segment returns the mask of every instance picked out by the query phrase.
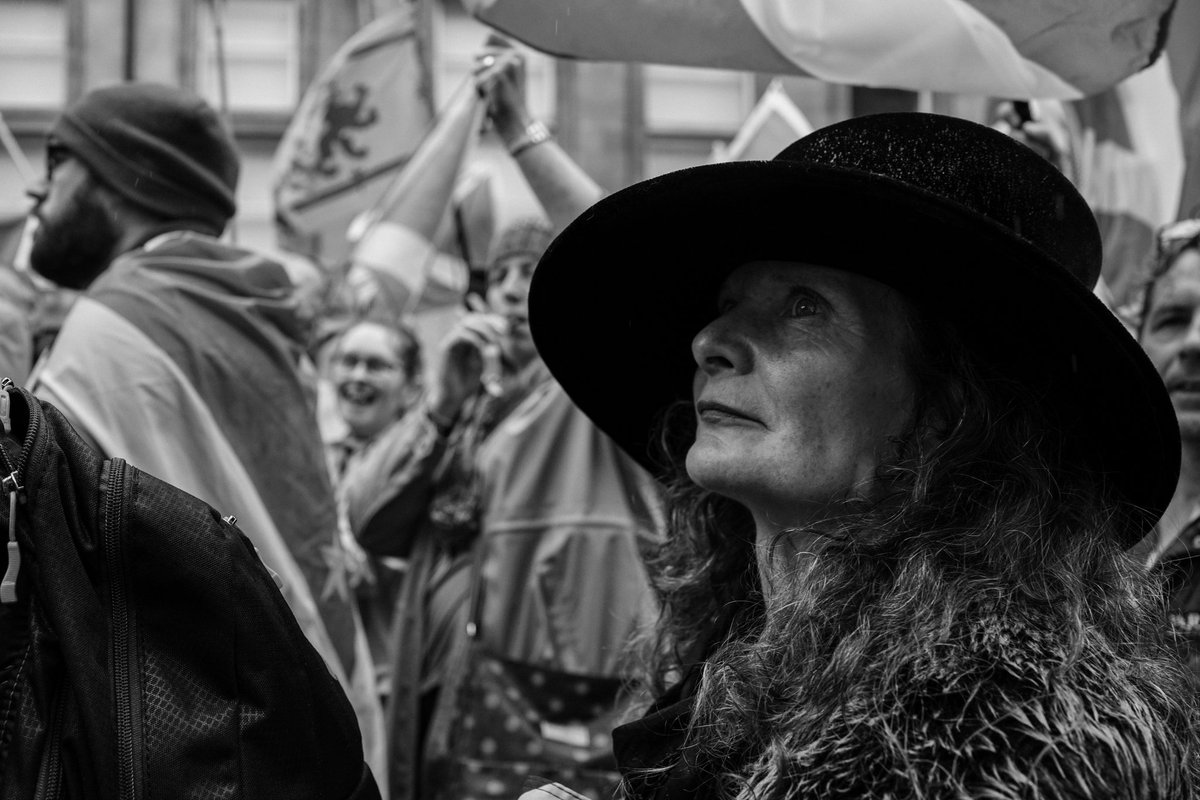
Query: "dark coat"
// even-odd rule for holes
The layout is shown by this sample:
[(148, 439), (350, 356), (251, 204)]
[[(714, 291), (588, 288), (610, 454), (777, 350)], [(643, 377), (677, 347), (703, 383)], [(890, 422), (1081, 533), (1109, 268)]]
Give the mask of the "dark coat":
[[(769, 764), (783, 773), (788, 798), (819, 800), (881, 798), (1024, 800), (1145, 800), (1189, 797), (1194, 764), (1182, 756), (1158, 707), (1152, 678), (1132, 668), (1115, 680), (1121, 661), (1097, 635), (1078, 658), (1067, 652), (1061, 636), (1035, 619), (1007, 615), (972, 620), (967, 635), (934, 647), (918, 648), (903, 668), (870, 696), (851, 687), (844, 701), (811, 740)], [(681, 687), (668, 694), (645, 719), (619, 729), (614, 736), (618, 758), (636, 800), (702, 800), (715, 796), (714, 765), (693, 759), (683, 747), (700, 671), (694, 669)], [(744, 776), (750, 769), (731, 770)]]

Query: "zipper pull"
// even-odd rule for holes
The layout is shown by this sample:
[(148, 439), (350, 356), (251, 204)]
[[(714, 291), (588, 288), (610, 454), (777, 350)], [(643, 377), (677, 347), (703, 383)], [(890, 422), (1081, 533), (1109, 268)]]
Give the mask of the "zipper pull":
[(11, 407), (11, 400), (6, 384), (0, 387), (0, 425), (2, 425), (4, 435), (10, 436), (12, 432), (11, 417), (10, 411)]
[(18, 495), (23, 490), (18, 481), (16, 472), (3, 479), (2, 486), (9, 494), (10, 501), (7, 550), (8, 558), (8, 564), (0, 585), (0, 604), (11, 604), (17, 602), (17, 594), (16, 585), (21, 563), (21, 555), (16, 536), (16, 520), (18, 500)]

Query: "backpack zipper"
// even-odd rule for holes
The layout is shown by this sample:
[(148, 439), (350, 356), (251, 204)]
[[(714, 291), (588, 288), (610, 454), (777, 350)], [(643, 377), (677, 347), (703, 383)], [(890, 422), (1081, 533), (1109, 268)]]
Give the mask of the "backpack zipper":
[[(28, 401), (28, 425), (17, 463), (13, 464), (6, 448), (0, 445), (0, 459), (7, 474), (0, 481), (0, 487), (9, 497), (9, 517), (7, 547), (7, 567), (0, 584), (0, 603), (8, 604), (17, 602), (16, 586), (21, 564), (21, 554), (16, 535), (16, 521), (18, 500), (24, 500), (24, 487), (21, 483), (21, 475), (25, 467), (40, 425), (40, 415)], [(7, 377), (0, 380), (0, 425), (5, 435), (12, 435), (11, 415), (11, 391), (16, 385)]]
[[(10, 472), (23, 472), (41, 423), (40, 409), (34, 407), (33, 403), (26, 402), (28, 413), (28, 425), (17, 463), (14, 468), (6, 451), (0, 447), (0, 452), (6, 468), (10, 468)], [(0, 389), (8, 396), (17, 387), (10, 378), (0, 379)], [(5, 426), (5, 433), (11, 433), (11, 418)]]
[[(9, 496), (9, 517), (7, 547), (8, 562), (3, 578), (0, 582), (0, 602), (8, 604), (17, 602), (16, 585), (21, 563), (21, 555), (16, 536), (16, 521), (18, 500), (24, 501), (25, 496), (21, 478), (40, 427), (41, 420), (40, 411), (26, 398), (28, 422), (26, 433), (15, 465), (6, 447), (0, 446), (0, 460), (4, 473), (0, 481), (0, 486)], [(24, 666), (33, 647), (31, 638), (13, 677), (12, 689), (4, 705), (4, 715), (0, 722), (0, 731), (8, 732), (12, 717), (19, 704), (16, 697)], [(12, 435), (11, 407), (12, 403), (11, 393), (17, 390), (13, 381), (5, 376), (0, 382), (0, 426), (7, 437)], [(50, 767), (60, 774), (61, 770), (58, 755), (58, 745), (61, 735), (62, 715), (60, 709), (51, 716), (49, 745), (54, 749), (50, 756)], [(7, 758), (8, 740), (0, 757)]]
[(105, 477), (106, 492), (104, 523), (104, 546), (109, 576), (112, 629), (112, 664), (116, 710), (119, 797), (123, 800), (135, 800), (138, 795), (141, 767), (135, 745), (135, 728), (138, 724), (140, 689), (134, 626), (127, 591), (122, 545), (124, 522), (124, 483), (126, 475), (126, 461), (114, 457), (106, 464)]

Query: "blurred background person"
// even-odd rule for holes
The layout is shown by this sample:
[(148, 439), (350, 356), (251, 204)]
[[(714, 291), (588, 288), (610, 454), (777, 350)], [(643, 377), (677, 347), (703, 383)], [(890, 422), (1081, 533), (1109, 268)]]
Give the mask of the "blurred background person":
[(420, 395), (422, 376), (422, 357), (419, 344), (413, 331), (402, 323), (363, 320), (349, 325), (333, 342), (327, 368), (328, 378), (335, 396), (338, 415), (345, 427), (344, 436), (333, 443), (335, 476), (340, 479), (352, 465), (354, 455), (375, 440), (387, 427), (400, 419)]
[(1159, 229), (1149, 278), (1143, 293), (1137, 331), (1139, 341), (1165, 384), (1177, 417), (1182, 445), (1182, 457), (1176, 491), (1153, 533), (1147, 537), (1136, 551), (1167, 582), (1169, 619), (1178, 636), (1180, 652), (1200, 686), (1200, 219), (1184, 219)]
[[(403, 323), (363, 320), (351, 324), (332, 342), (325, 376), (335, 397), (339, 427), (326, 437), (327, 450), (339, 502), (339, 514), (344, 523), (344, 496), (348, 485), (364, 479), (356, 471), (365, 451), (405, 415), (421, 393), (422, 363), (420, 345), (413, 331)], [(390, 692), (390, 672), (392, 660), (392, 613), (406, 562), (392, 557), (377, 557), (364, 553), (350, 534), (342, 543), (350, 555), (351, 581), (375, 666), (377, 692), (384, 701)]]
[[(637, 628), (651, 617), (653, 603), (641, 558), (642, 548), (656, 536), (656, 496), (651, 481), (578, 411), (545, 370), (529, 335), (527, 303), (530, 279), (554, 232), (543, 219), (520, 219), (501, 232), (490, 251), (482, 295), (469, 296), (470, 307), (430, 356), (430, 378), (422, 402), (364, 453), (359, 480), (347, 484), (345, 497), (352, 530), (368, 552), (410, 561), (396, 609), (392, 698), (387, 713), (393, 798), (460, 797), (498, 786), (517, 794), (527, 774), (552, 768), (539, 758), (548, 747), (532, 706), (510, 719), (489, 720), (483, 698), (473, 693), (481, 649), (509, 663), (532, 665), (544, 675), (571, 675), (578, 686), (598, 677), (618, 686), (629, 673), (625, 647)], [(477, 85), (487, 100), (489, 116), (553, 218), (565, 225), (598, 196), (599, 190), (532, 119), (524, 105), (524, 64), (509, 48), (494, 47), (478, 58)], [(606, 729), (597, 748), (588, 734), (586, 747), (603, 753), (606, 792), (613, 787)], [(615, 694), (591, 699), (604, 712), (616, 703)], [(466, 769), (470, 757), (496, 765), (499, 769)]]

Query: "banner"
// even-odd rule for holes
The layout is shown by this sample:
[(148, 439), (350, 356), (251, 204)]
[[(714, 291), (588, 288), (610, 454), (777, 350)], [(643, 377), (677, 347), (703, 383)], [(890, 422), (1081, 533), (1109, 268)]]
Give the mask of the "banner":
[(416, 12), (407, 4), (363, 28), (342, 47), (306, 93), (275, 154), (273, 191), (279, 244), (282, 248), (309, 256), (328, 268), (343, 263), (350, 249), (345, 233), (353, 218), (379, 201), (427, 132), (434, 117), (430, 82), (422, 57)]

